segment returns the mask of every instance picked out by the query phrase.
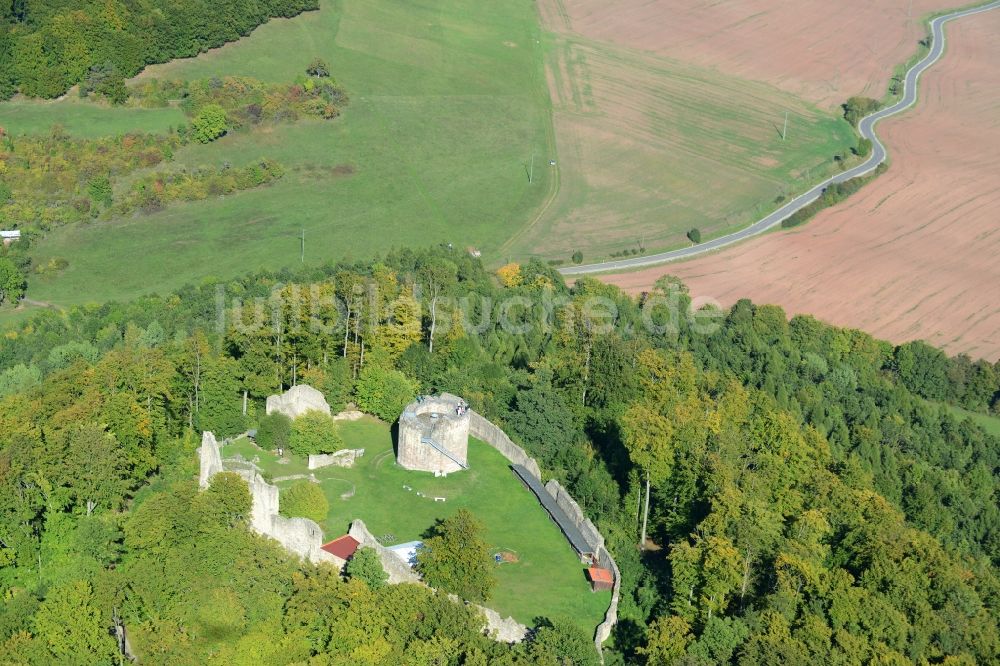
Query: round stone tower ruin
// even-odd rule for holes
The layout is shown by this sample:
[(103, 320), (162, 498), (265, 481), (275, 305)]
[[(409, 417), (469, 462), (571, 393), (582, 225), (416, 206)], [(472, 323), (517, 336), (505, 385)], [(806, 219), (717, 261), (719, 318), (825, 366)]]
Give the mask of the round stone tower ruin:
[(425, 396), (407, 406), (399, 419), (397, 463), (406, 469), (442, 473), (450, 473), (468, 468), (467, 455), (470, 420), (468, 408), (464, 401), (450, 393), (437, 396)]

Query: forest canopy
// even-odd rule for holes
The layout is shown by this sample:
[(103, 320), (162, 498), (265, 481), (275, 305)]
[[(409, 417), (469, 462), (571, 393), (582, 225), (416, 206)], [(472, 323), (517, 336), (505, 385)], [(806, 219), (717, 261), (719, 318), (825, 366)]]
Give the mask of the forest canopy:
[[(250, 275), (235, 281), (187, 287), (174, 294), (42, 314), (0, 339), (0, 594), (11, 601), (0, 612), (0, 651), (38, 664), (57, 657), (67, 638), (53, 628), (73, 616), (78, 649), (103, 656), (117, 608), (147, 663), (292, 663), (315, 657), (334, 663), (383, 663), (405, 654), (449, 655), (446, 663), (594, 663), (592, 642), (552, 618), (538, 618), (534, 640), (513, 650), (482, 638), (462, 608), (420, 592), (355, 576), (348, 582), (289, 559), (245, 528), (246, 501), (223, 477), (202, 496), (194, 481), (197, 426), (232, 433), (253, 425), (266, 397), (299, 381), (321, 388), (336, 405), (351, 400), (392, 420), (390, 407), (372, 400), (399, 385), (416, 393), (453, 392), (501, 426), (571, 492), (604, 535), (623, 575), (619, 620), (606, 664), (991, 663), (999, 656), (1000, 440), (960, 413), (996, 414), (1000, 383), (996, 364), (946, 355), (920, 342), (895, 346), (862, 333), (742, 300), (727, 311), (692, 313), (684, 285), (669, 278), (638, 299), (588, 278), (567, 286), (551, 268), (535, 261), (495, 275), (468, 254), (446, 247), (395, 251), (376, 260)], [(396, 612), (433, 618), (422, 624), (405, 623)], [(240, 414), (245, 391), (251, 405), (245, 422)], [(261, 657), (259, 645), (283, 646)]]
[(318, 0), (139, 0), (132, 2), (117, 0), (85, 0), (79, 3), (60, 0), (7, 0), (0, 3), (0, 99), (7, 99), (16, 92), (32, 97), (55, 98), (82, 81), (96, 68), (102, 72), (102, 78), (128, 78), (138, 73), (147, 65), (182, 57), (190, 57), (240, 38), (271, 18), (295, 16), (304, 11), (318, 9)]

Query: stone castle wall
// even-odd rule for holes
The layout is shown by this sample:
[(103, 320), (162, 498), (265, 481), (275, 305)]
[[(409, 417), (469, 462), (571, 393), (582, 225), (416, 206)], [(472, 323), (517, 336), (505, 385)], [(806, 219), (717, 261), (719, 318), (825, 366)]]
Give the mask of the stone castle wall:
[(351, 524), (348, 534), (358, 541), (362, 547), (372, 548), (377, 553), (384, 569), (389, 576), (389, 583), (393, 584), (404, 583), (411, 583), (420, 584), (421, 580), (418, 574), (406, 564), (396, 555), (382, 545), (370, 532), (363, 521), (356, 518)]
[(470, 435), (485, 442), (497, 450), (511, 463), (522, 465), (537, 478), (541, 478), (540, 469), (536, 461), (532, 458), (519, 446), (512, 441), (503, 430), (477, 413), (470, 410)]
[[(617, 565), (605, 545), (605, 540), (599, 531), (586, 516), (572, 496), (555, 480), (550, 480), (545, 486), (546, 491), (575, 523), (596, 556), (600, 566), (612, 571), (614, 580), (611, 600), (603, 621), (595, 630), (594, 641), (599, 655), (603, 643), (609, 638), (612, 630), (616, 623), (620, 596), (621, 578)], [(535, 460), (509, 438), (503, 430), (479, 414), (470, 410), (470, 434), (488, 444), (500, 452), (512, 464), (522, 465), (537, 478), (541, 479), (540, 468)]]
[[(365, 547), (374, 549), (378, 555), (384, 569), (388, 574), (390, 584), (409, 583), (424, 585), (419, 576), (395, 554), (380, 544), (376, 538), (371, 534), (362, 520), (354, 520), (348, 533)], [(467, 602), (455, 595), (449, 593), (448, 598), (454, 602), (468, 605), (478, 610), (485, 620), (482, 630), (495, 640), (508, 643), (516, 643), (525, 639), (529, 632), (529, 628), (510, 617), (504, 618), (495, 610)]]
[(218, 443), (215, 438), (213, 432), (203, 432), (202, 444), (199, 450), (200, 465), (199, 480), (199, 484), (200, 488), (204, 489), (208, 487), (210, 478), (219, 472), (223, 471), (223, 467)]
[(597, 627), (595, 634), (595, 643), (599, 646), (609, 638), (612, 630), (617, 621), (617, 613), (620, 594), (621, 579), (620, 572), (613, 558), (607, 549), (603, 536), (592, 522), (586, 516), (573, 497), (553, 478), (545, 486), (547, 492), (555, 499), (558, 506), (571, 518), (593, 550), (599, 566), (612, 571), (614, 580), (612, 592), (612, 599), (606, 612), (604, 621)]
[(575, 524), (595, 553), (605, 545), (604, 538), (594, 524), (587, 517), (574, 499), (561, 485), (557, 480), (553, 479), (545, 484), (545, 489), (555, 500), (557, 504)]
[(281, 413), (293, 419), (309, 411), (318, 411), (330, 415), (331, 409), (322, 393), (313, 387), (303, 384), (294, 386), (284, 393), (279, 395), (267, 396), (265, 409), (267, 416), (276, 413)]
[(614, 580), (611, 601), (605, 615), (604, 621), (595, 629), (595, 643), (600, 654), (602, 644), (610, 637), (613, 628), (617, 623), (621, 584), (621, 575), (616, 563), (605, 547), (601, 546), (596, 553), (599, 563), (602, 567), (612, 571)]
[[(328, 562), (339, 568), (344, 565), (344, 561), (321, 549), (323, 542), (323, 531), (316, 522), (305, 518), (288, 518), (279, 514), (279, 487), (270, 484), (254, 469), (232, 470), (247, 482), (252, 500), (250, 526), (255, 532), (274, 539), (288, 550), (313, 563)], [(212, 432), (205, 432), (199, 455), (201, 462), (199, 478), (201, 487), (206, 488), (215, 474), (225, 471), (217, 441)]]

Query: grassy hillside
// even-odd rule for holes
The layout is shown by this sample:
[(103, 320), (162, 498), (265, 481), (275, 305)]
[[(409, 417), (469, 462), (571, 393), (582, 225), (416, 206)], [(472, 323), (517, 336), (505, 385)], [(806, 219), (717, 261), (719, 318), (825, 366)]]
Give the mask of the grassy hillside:
[[(199, 79), (213, 76), (246, 75), (273, 82), (291, 82), (315, 56), (325, 58), (352, 100), (336, 122), (307, 121), (229, 136), (208, 146), (189, 146), (176, 153), (174, 169), (215, 168), (268, 156), (288, 168), (285, 178), (269, 188), (172, 207), (159, 213), (57, 229), (33, 248), (38, 264), (57, 256), (70, 262), (65, 272), (32, 278), (28, 297), (60, 306), (127, 298), (209, 278), (229, 278), (250, 269), (286, 267), (300, 262), (300, 236), (306, 234), (306, 263), (370, 256), (389, 247), (444, 242), (480, 248), (489, 263), (531, 256), (564, 258), (580, 248), (588, 261), (642, 245), (651, 251), (686, 243), (685, 232), (696, 226), (704, 239), (746, 225), (774, 207), (776, 197), (793, 194), (836, 168), (831, 157), (854, 141), (847, 123), (771, 86), (749, 82), (646, 53), (539, 28), (535, 5), (528, 0), (497, 4), (455, 0), (426, 5), (378, 0), (327, 0), (319, 11), (267, 23), (247, 38), (198, 57), (148, 68), (140, 77)], [(184, 121), (179, 109), (106, 108), (70, 97), (56, 103), (17, 102), (0, 105), (0, 125), (12, 134), (41, 133), (58, 123), (70, 133), (89, 137), (132, 130), (161, 131)], [(780, 136), (786, 110), (790, 116), (787, 141)]]
[(992, 416), (985, 414), (971, 411), (951, 405), (945, 404), (946, 409), (956, 418), (961, 420), (970, 419), (975, 424), (994, 437), (1000, 437), (1000, 417)]
[[(246, 75), (269, 81), (291, 81), (315, 56), (325, 58), (352, 99), (344, 115), (333, 123), (307, 122), (274, 127), (270, 132), (230, 136), (212, 145), (185, 148), (176, 155), (176, 167), (217, 166), (225, 162), (237, 164), (263, 156), (279, 160), (289, 171), (284, 179), (269, 189), (184, 205), (157, 214), (57, 230), (36, 246), (38, 261), (59, 255), (71, 264), (61, 275), (32, 281), (30, 297), (62, 305), (127, 297), (153, 290), (164, 290), (209, 276), (227, 277), (260, 267), (276, 268), (299, 262), (299, 235), (306, 230), (306, 262), (317, 263), (346, 256), (368, 256), (387, 247), (442, 242), (494, 250), (537, 208), (549, 185), (545, 169), (535, 169), (534, 183), (527, 184), (527, 170), (532, 153), (548, 155), (549, 116), (535, 10), (530, 0), (496, 3), (450, 0), (429, 5), (378, 0), (325, 1), (320, 11), (268, 23), (243, 40), (196, 58), (150, 68), (142, 76), (191, 79), (219, 75)], [(86, 134), (164, 127), (181, 121), (180, 112), (170, 109), (153, 112), (92, 107), (70, 99), (56, 104), (0, 104), (0, 124), (13, 134), (42, 131), (59, 122), (71, 132)]]
[[(589, 261), (642, 245), (651, 250), (686, 244), (685, 233), (694, 226), (700, 229), (703, 239), (750, 224), (777, 206), (775, 198), (798, 193), (838, 168), (832, 157), (847, 150), (855, 141), (851, 127), (843, 120), (773, 86), (752, 82), (644, 52), (568, 34), (554, 36), (546, 51), (559, 159), (559, 195), (532, 228), (510, 243), (512, 253), (567, 257), (578, 248)], [(782, 138), (785, 113), (790, 114), (786, 139)]]

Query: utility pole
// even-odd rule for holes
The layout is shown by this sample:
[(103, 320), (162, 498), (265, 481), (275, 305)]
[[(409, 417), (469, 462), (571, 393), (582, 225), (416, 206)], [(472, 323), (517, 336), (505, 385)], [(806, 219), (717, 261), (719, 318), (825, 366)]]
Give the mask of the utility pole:
[(785, 141), (787, 133), (787, 131), (789, 114), (786, 110), (784, 125), (782, 133), (782, 140)]
[(303, 228), (301, 232), (301, 238), (300, 259), (300, 263), (304, 263), (305, 238), (305, 229)]
[(535, 157), (534, 151), (531, 157), (529, 169), (529, 184), (531, 184), (533, 179), (533, 165)]

